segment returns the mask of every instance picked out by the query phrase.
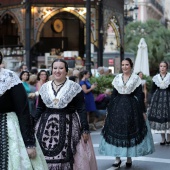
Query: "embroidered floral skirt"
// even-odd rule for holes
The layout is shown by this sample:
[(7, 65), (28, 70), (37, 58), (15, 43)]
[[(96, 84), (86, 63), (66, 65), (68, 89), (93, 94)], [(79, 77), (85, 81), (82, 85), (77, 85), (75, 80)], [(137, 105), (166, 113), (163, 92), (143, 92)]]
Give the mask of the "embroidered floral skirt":
[(152, 99), (151, 104), (147, 111), (148, 117), (148, 118), (150, 122), (151, 129), (155, 130), (155, 133), (159, 133), (170, 132), (170, 93), (168, 89), (157, 89), (153, 95)]
[(88, 170), (97, 170), (96, 160), (94, 154), (94, 152), (91, 140), (91, 138), (86, 145), (81, 137), (81, 130), (79, 121), (79, 117), (76, 112), (71, 113), (67, 110), (63, 109), (47, 109), (41, 116), (41, 117), (36, 126), (36, 131), (37, 137), (43, 152), (48, 165), (49, 170)]
[(7, 113), (7, 121), (8, 147), (7, 146), (8, 152), (8, 158), (7, 163), (6, 161), (8, 167), (0, 169), (3, 170), (48, 170), (48, 168), (42, 152), (38, 143), (37, 141), (36, 145), (36, 149), (37, 155), (35, 159), (30, 159), (28, 156), (24, 142), (22, 138), (18, 121), (18, 119), (15, 113), (13, 112), (9, 112), (11, 113)]

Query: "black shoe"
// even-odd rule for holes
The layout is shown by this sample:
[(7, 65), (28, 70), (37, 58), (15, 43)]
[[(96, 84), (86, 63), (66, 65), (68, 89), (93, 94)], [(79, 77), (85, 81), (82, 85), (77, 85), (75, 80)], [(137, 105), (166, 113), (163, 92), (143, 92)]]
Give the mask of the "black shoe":
[(166, 141), (166, 144), (169, 145), (170, 143), (170, 141)]
[(128, 163), (127, 161), (126, 163), (126, 167), (129, 168), (132, 166), (132, 162)]
[(112, 166), (115, 167), (119, 167), (120, 168), (121, 163), (121, 159), (118, 163), (113, 163)]
[(164, 142), (160, 142), (160, 145), (165, 145), (167, 143), (165, 138)]

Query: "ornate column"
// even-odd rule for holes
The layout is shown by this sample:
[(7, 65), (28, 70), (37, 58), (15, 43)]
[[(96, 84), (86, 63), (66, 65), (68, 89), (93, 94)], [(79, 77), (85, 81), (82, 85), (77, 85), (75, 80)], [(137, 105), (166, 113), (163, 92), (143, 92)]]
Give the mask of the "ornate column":
[(104, 19), (104, 24), (103, 22), (104, 28), (104, 45), (106, 41), (108, 25), (112, 17), (115, 16), (116, 20), (117, 19), (119, 27), (120, 37), (120, 62), (124, 57), (124, 0), (110, 1), (112, 0), (103, 0)]

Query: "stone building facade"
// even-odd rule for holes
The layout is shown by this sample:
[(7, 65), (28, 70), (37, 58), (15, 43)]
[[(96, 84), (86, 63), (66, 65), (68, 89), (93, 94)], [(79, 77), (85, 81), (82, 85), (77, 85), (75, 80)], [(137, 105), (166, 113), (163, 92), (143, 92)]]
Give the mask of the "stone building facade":
[[(35, 55), (43, 55), (51, 50), (46, 47), (50, 47), (51, 42), (50, 39), (54, 41), (56, 45), (52, 45), (51, 48), (59, 49), (62, 51), (72, 50), (73, 51), (78, 51), (82, 58), (85, 52), (86, 38), (86, 1), (80, 0), (11, 0), (0, 0), (0, 29), (2, 30), (0, 34), (0, 44), (1, 50), (5, 52), (5, 57), (14, 57), (16, 56), (24, 59), (25, 53), (25, 47), (28, 40), (26, 37), (27, 32), (30, 32), (30, 56), (31, 60), (34, 60)], [(91, 45), (92, 53), (97, 52), (99, 45), (99, 31), (101, 30), (104, 37), (103, 45), (111, 52), (118, 50), (123, 46), (123, 11), (122, 13), (123, 5), (123, 0), (116, 1), (100, 0), (92, 0), (91, 3)], [(103, 13), (104, 21), (101, 28), (99, 28), (99, 7), (98, 9), (100, 3), (103, 3), (103, 7), (102, 11)], [(62, 24), (63, 30), (57, 32), (54, 29), (54, 23), (58, 18), (60, 23), (57, 22), (57, 24)], [(30, 24), (27, 18), (28, 7), (30, 7)], [(112, 34), (111, 39), (108, 39), (107, 33)], [(10, 25), (11, 29), (8, 29)], [(61, 25), (57, 26), (61, 27)]]

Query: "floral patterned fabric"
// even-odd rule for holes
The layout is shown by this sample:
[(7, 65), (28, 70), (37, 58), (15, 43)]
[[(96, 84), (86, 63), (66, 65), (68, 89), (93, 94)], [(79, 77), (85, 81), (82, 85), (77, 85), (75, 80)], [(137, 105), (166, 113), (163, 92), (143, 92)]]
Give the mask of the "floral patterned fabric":
[(73, 170), (71, 169), (78, 170), (97, 170), (97, 165), (95, 156), (92, 143), (91, 138), (88, 140), (87, 144), (85, 144), (83, 138), (81, 137), (79, 117), (76, 113), (72, 113), (67, 109), (58, 110), (54, 109), (49, 109), (44, 113), (42, 115), (43, 119), (40, 119), (38, 123), (37, 122), (36, 131), (37, 137), (40, 143), (40, 145), (45, 156), (46, 162), (47, 160), (49, 170)]
[[(81, 92), (82, 88), (76, 83), (68, 79), (67, 79), (65, 83), (61, 89), (55, 97), (54, 92), (52, 88), (52, 81), (50, 81), (42, 85), (39, 92), (43, 101), (46, 105), (47, 107), (52, 108), (65, 108), (72, 100), (77, 94)], [(57, 103), (55, 103), (55, 100), (57, 100)]]
[(170, 84), (170, 73), (167, 73), (165, 77), (164, 76), (163, 80), (160, 74), (155, 75), (152, 80), (153, 80), (153, 81), (156, 85), (158, 87), (161, 89), (167, 89)]
[(107, 111), (108, 113), (105, 122), (105, 124), (102, 130), (102, 134), (106, 141), (107, 142), (118, 147), (132, 147), (142, 142), (147, 133), (147, 129), (143, 116), (144, 110), (145, 112), (144, 105), (143, 94), (142, 90), (142, 86), (140, 84), (140, 86), (136, 88), (134, 92), (130, 94), (119, 94), (117, 90), (115, 88), (113, 91), (111, 99), (109, 105), (108, 103)]
[(123, 74), (118, 74), (114, 79), (112, 83), (112, 84), (116, 90), (117, 90), (119, 94), (130, 94), (135, 91), (135, 89), (141, 85), (141, 80), (138, 75), (137, 75), (133, 73), (132, 73), (129, 79), (125, 85), (122, 78)]
[(97, 164), (94, 152), (93, 145), (91, 140), (91, 136), (89, 139), (87, 142), (88, 143), (84, 143), (83, 137), (81, 137), (81, 139), (76, 148), (76, 154), (74, 156), (74, 161), (75, 159), (73, 167), (74, 170), (97, 170)]
[(19, 126), (18, 119), (15, 113), (13, 112), (9, 112), (11, 113), (7, 113), (7, 119), (8, 137), (9, 148), (8, 163), (8, 170), (48, 170), (48, 168), (42, 152), (38, 143), (37, 141), (36, 143), (36, 149), (37, 155), (35, 159), (30, 159), (28, 156), (24, 142), (22, 138)]
[(76, 153), (76, 147), (79, 142), (81, 133), (80, 131), (80, 127), (78, 118), (76, 114), (69, 111), (65, 109), (60, 110), (52, 109), (47, 109), (47, 111), (43, 113), (41, 118), (39, 122), (37, 123), (36, 128), (36, 134), (48, 165), (49, 169), (54, 170), (64, 170), (66, 169), (71, 170), (73, 166), (74, 161), (73, 156), (74, 153)]
[[(36, 134), (44, 155), (48, 165), (49, 170), (96, 170), (97, 168), (94, 152), (91, 140), (89, 140), (86, 144), (82, 146), (83, 142), (81, 137), (83, 132), (85, 133), (89, 133), (89, 126), (87, 120), (87, 114), (85, 109), (83, 93), (80, 85), (72, 81), (67, 79), (67, 80), (55, 97), (52, 86), (52, 82), (45, 83), (40, 90), (39, 101), (35, 118), (37, 122), (36, 127)], [(55, 99), (57, 99), (57, 103), (55, 103)], [(88, 169), (89, 166), (92, 169)]]
[(4, 94), (6, 91), (10, 89), (16, 85), (20, 83), (22, 83), (18, 76), (13, 72), (9, 70), (1, 68), (0, 69), (0, 82), (2, 82), (0, 86), (0, 96)]
[(164, 132), (170, 133), (170, 75), (168, 72), (164, 78), (161, 78), (160, 74), (157, 75), (153, 77), (153, 81), (152, 90), (151, 89), (152, 96), (151, 103), (147, 111), (148, 117), (148, 118), (150, 122), (151, 129), (155, 130), (155, 133), (166, 133)]
[(141, 156), (149, 154), (153, 152), (154, 148), (153, 141), (150, 129), (148, 123), (144, 119), (143, 112), (144, 114), (146, 110), (144, 104), (144, 94), (142, 90), (141, 80), (138, 76), (132, 73), (128, 81), (124, 83), (122, 78), (122, 74), (117, 75), (113, 81), (114, 88), (112, 94), (110, 102), (107, 108), (107, 115), (104, 126), (102, 130), (102, 138), (101, 142), (99, 146), (99, 153), (103, 155), (113, 156), (120, 157), (130, 157)]

